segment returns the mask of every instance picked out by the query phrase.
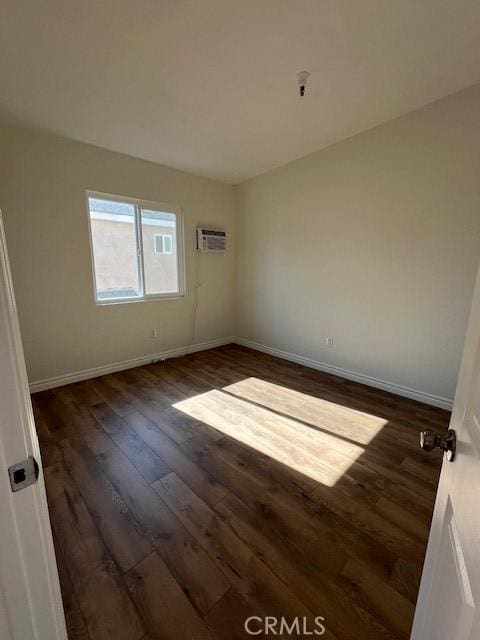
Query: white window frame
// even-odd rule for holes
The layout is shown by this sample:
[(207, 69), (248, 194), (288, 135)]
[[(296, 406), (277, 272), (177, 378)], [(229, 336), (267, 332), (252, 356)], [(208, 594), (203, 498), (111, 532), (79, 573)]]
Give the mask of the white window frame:
[[(85, 196), (86, 210), (88, 222), (93, 288), (95, 304), (100, 306), (180, 298), (185, 296), (185, 274), (184, 227), (182, 211), (179, 206), (168, 203), (162, 203), (146, 200), (116, 195), (90, 190), (85, 190)], [(133, 205), (135, 212), (135, 233), (137, 249), (137, 265), (139, 280), (140, 296), (106, 299), (97, 297), (97, 289), (93, 240), (89, 202), (89, 198), (103, 199)], [(176, 218), (175, 230), (177, 257), (177, 274), (178, 290), (173, 292), (150, 294), (145, 293), (145, 279), (143, 253), (143, 245), (141, 221), (141, 209), (145, 209), (174, 214)]]
[[(157, 255), (172, 255), (173, 253), (174, 246), (173, 239), (173, 234), (158, 233), (154, 233), (154, 253)], [(156, 238), (161, 236), (162, 240), (162, 251), (158, 252), (156, 248)], [(171, 249), (170, 251), (166, 251), (164, 250), (165, 246), (165, 243), (164, 238), (169, 238), (171, 242)]]

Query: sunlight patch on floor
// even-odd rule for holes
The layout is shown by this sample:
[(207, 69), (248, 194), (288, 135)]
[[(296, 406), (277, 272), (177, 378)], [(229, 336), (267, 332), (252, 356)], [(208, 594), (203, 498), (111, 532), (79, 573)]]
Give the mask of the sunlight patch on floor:
[(377, 416), (350, 408), (254, 377), (251, 377), (223, 388), (225, 391), (283, 414), (333, 434), (361, 444), (368, 444), (381, 430), (388, 421)]
[[(363, 452), (363, 446), (336, 436), (332, 433), (333, 423), (331, 418), (329, 428), (325, 432), (294, 419), (281, 415), (264, 407), (260, 407), (248, 400), (239, 398), (219, 390), (213, 390), (176, 403), (173, 407), (248, 446), (324, 485), (333, 486)], [(228, 387), (229, 392), (232, 387), (250, 394), (259, 387), (237, 383)], [(376, 431), (373, 422), (370, 428), (370, 440), (386, 422), (376, 418)], [(332, 403), (328, 403), (328, 411), (332, 413)], [(256, 381), (258, 379), (250, 379), (243, 382)], [(344, 420), (346, 414), (340, 412)], [(258, 399), (250, 398), (258, 403)]]

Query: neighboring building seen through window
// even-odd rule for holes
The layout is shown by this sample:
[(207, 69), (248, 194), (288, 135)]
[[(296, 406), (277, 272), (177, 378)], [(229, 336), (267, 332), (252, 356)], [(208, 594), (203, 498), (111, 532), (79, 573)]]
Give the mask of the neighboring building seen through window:
[(173, 239), (172, 235), (154, 234), (154, 249), (156, 254), (172, 254), (173, 250)]
[(183, 294), (183, 265), (181, 229), (181, 221), (177, 212), (153, 208), (150, 203), (146, 208), (141, 201), (109, 199), (89, 194), (88, 202), (94, 270), (95, 292), (97, 302), (115, 302), (134, 299), (147, 299), (151, 297), (168, 297)]

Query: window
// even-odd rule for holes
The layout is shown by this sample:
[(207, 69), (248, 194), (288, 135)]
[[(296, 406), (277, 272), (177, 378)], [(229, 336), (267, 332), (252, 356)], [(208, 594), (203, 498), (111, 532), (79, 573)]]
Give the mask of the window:
[(95, 298), (98, 304), (180, 296), (184, 294), (183, 247), (182, 219), (178, 208), (131, 199), (88, 192), (87, 197), (94, 276)]
[(156, 254), (173, 254), (173, 238), (171, 234), (167, 235), (159, 234), (154, 234), (154, 250)]

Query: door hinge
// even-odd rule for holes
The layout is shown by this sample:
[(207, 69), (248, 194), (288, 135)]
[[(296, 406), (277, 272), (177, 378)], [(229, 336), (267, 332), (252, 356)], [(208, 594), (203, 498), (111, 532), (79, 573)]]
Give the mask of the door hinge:
[(30, 457), (9, 467), (8, 471), (9, 475), (11, 488), (12, 492), (17, 492), (33, 484), (37, 481), (39, 474), (39, 466), (33, 456)]

